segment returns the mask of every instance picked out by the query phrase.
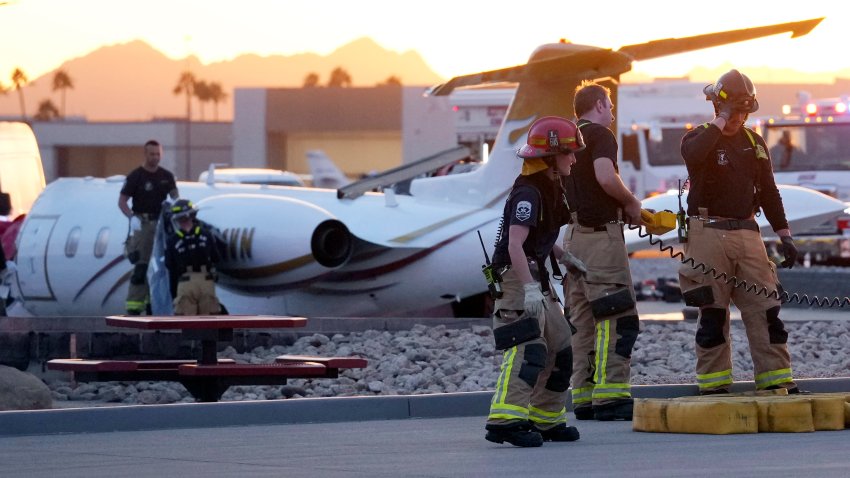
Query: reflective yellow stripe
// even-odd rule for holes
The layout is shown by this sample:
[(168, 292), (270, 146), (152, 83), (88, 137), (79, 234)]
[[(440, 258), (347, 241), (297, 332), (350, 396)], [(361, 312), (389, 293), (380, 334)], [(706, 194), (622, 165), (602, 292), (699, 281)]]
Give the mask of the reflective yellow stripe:
[(565, 414), (567, 409), (563, 408), (556, 412), (552, 412), (546, 411), (536, 407), (530, 406), (529, 409), (529, 413), (533, 413), (536, 415), (542, 416), (550, 418), (556, 418)]
[(494, 404), (503, 403), (506, 395), (511, 371), (513, 366), (513, 361), (517, 352), (517, 347), (514, 346), (504, 352), (503, 357), (503, 361), (501, 367), (501, 371), (497, 381), (495, 393), (492, 402)]
[(595, 371), (594, 378), (594, 382), (598, 385), (606, 383), (607, 376), (608, 342), (610, 339), (610, 320), (603, 320), (596, 324), (597, 337), (596, 344)]
[(573, 406), (580, 404), (591, 402), (594, 388), (594, 386), (590, 386), (588, 387), (582, 387), (577, 389), (573, 389), (571, 393), (572, 400)]
[(766, 372), (759, 374), (755, 377), (756, 389), (762, 389), (771, 386), (792, 381), (792, 371), (790, 367), (785, 369), (780, 369)]
[(487, 419), (505, 419), (512, 420), (516, 419), (523, 420), (528, 420), (528, 409), (523, 407), (501, 403), (497, 404), (491, 404), (490, 412)]
[(700, 390), (705, 389), (719, 387), (719, 386), (732, 384), (732, 369), (728, 369), (722, 371), (705, 374), (697, 374), (697, 381)]
[(146, 302), (144, 301), (128, 301), (130, 300), (126, 301), (125, 305), (128, 310), (141, 310), (145, 308)]
[(630, 388), (630, 384), (626, 383), (607, 383), (603, 386), (597, 385), (594, 389), (592, 395), (593, 399), (614, 398), (631, 398)]
[(553, 424), (566, 423), (567, 420), (566, 409), (564, 408), (557, 412), (549, 412), (533, 407), (529, 407), (529, 420), (536, 423), (547, 424)]
[(752, 134), (747, 128), (743, 128), (748, 138), (752, 145), (752, 146), (756, 146), (756, 141)]

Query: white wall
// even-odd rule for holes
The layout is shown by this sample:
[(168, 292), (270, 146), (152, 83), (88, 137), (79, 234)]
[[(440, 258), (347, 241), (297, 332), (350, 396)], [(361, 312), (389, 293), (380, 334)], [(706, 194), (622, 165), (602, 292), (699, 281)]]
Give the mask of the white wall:
[[(32, 127), (37, 139), (44, 168), (45, 178), (48, 183), (56, 179), (56, 148), (63, 146), (111, 146), (130, 145), (142, 147), (149, 139), (156, 139), (163, 147), (163, 157), (160, 164), (169, 171), (177, 171), (177, 152), (180, 146), (177, 138), (176, 123), (172, 122), (105, 123), (69, 122), (33, 122)], [(137, 163), (142, 163), (144, 157), (140, 156)]]
[(235, 88), (234, 93), (233, 146), (232, 155), (233, 167), (256, 167), (263, 168), (268, 167), (267, 159), (266, 108), (266, 89), (260, 88)]
[(409, 163), (457, 146), (454, 116), (448, 97), (424, 97), (423, 93), (428, 89), (424, 87), (407, 86), (403, 88), (402, 96), (402, 132), (403, 154), (402, 163)]

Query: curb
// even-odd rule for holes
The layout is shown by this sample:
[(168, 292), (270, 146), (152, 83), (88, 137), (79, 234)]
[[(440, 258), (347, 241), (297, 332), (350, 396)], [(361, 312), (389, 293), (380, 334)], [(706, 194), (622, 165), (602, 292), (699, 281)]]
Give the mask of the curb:
[[(120, 406), (109, 407), (0, 412), (0, 436), (17, 436), (177, 429), (186, 428), (211, 428), (235, 426), (301, 424), (421, 418), (442, 418), (480, 416), (483, 424), (489, 409), (493, 391), (393, 396), (311, 398), (283, 400)], [(697, 394), (697, 386), (692, 384), (640, 385), (631, 387), (634, 398), (671, 398)], [(850, 392), (850, 378), (827, 378), (823, 379), (802, 379), (796, 381), (800, 388), (813, 392)], [(738, 382), (733, 385), (732, 392), (740, 392), (754, 389), (754, 382)]]

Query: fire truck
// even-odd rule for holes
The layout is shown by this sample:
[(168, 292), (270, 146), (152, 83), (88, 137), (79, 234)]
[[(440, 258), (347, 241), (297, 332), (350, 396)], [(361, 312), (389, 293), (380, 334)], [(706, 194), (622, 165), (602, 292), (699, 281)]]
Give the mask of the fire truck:
[[(808, 231), (792, 231), (805, 264), (843, 265), (850, 266), (850, 96), (820, 100), (803, 99), (798, 105), (785, 105), (781, 116), (751, 118), (748, 125), (763, 136), (768, 147), (777, 183), (801, 186), (816, 190), (848, 203), (848, 210), (842, 215)], [(680, 154), (680, 140), (687, 130), (711, 118), (706, 118), (688, 122), (652, 122), (636, 124), (619, 130), (620, 152), (619, 162), (621, 178), (637, 197), (641, 198), (677, 189), (688, 176)], [(766, 244), (773, 253), (777, 241), (768, 238)]]
[(783, 105), (781, 116), (753, 118), (752, 127), (764, 137), (769, 150), (777, 183), (797, 185), (817, 190), (847, 203), (849, 208), (840, 216), (809, 231), (794, 231), (795, 239), (802, 254), (811, 264), (850, 265), (850, 96), (813, 100), (802, 94), (797, 104)]

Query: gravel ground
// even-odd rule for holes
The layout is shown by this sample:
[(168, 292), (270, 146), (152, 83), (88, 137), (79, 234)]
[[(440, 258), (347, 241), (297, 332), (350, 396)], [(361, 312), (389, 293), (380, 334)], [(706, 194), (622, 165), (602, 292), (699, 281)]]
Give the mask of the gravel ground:
[[(218, 355), (244, 363), (273, 362), (276, 355), (299, 354), (329, 356), (359, 356), (369, 359), (368, 368), (344, 370), (337, 379), (313, 380), (292, 379), (286, 386), (233, 386), (222, 396), (224, 401), (275, 399), (306, 397), (400, 395), (493, 390), (502, 356), (495, 349), (490, 327), (476, 326), (468, 329), (416, 326), (409, 331), (395, 332), (369, 331), (329, 337), (317, 334), (299, 339), (293, 345), (259, 348), (241, 354), (228, 347)], [(694, 322), (643, 323), (632, 357), (632, 384), (695, 383)], [(837, 321), (787, 322), (794, 373), (796, 378), (820, 378), (846, 375), (850, 364), (845, 348), (850, 339), (850, 323)], [(169, 382), (102, 383), (72, 383), (56, 380), (48, 382), (58, 407), (102, 406), (113, 404), (156, 404), (194, 401), (181, 384)], [(733, 348), (733, 373), (736, 380), (753, 380), (752, 365), (742, 323), (735, 320), (732, 324)]]

